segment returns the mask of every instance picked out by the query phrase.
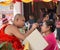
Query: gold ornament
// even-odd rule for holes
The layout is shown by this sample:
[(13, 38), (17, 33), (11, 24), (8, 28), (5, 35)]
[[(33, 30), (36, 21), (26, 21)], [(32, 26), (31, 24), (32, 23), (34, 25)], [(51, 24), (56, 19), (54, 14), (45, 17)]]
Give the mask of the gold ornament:
[(45, 2), (49, 2), (53, 0), (51, 0), (42, 0)]
[(22, 2), (27, 3), (32, 2), (32, 0), (22, 0)]
[(13, 0), (7, 0), (3, 2), (0, 2), (0, 5), (5, 6), (9, 5), (12, 1)]

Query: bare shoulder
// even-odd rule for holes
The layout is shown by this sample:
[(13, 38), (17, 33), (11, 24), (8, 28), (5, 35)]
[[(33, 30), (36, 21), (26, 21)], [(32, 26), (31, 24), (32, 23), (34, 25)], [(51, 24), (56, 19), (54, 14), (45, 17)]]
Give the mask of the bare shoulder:
[(18, 30), (16, 29), (18, 28), (13, 25), (8, 25), (5, 29), (5, 33), (8, 34), (12, 34), (14, 30)]
[(13, 25), (9, 25), (5, 28), (14, 29), (14, 28), (17, 29), (17, 27)]

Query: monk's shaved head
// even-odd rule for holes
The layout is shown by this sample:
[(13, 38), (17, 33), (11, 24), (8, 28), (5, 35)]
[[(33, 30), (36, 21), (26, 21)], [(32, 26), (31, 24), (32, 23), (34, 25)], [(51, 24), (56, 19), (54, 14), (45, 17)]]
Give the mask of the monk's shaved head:
[(25, 17), (20, 14), (16, 14), (14, 20), (17, 20), (23, 18)]
[(21, 27), (23, 27), (25, 23), (25, 19), (24, 16), (23, 16), (20, 14), (16, 14), (13, 22), (14, 25), (20, 28)]

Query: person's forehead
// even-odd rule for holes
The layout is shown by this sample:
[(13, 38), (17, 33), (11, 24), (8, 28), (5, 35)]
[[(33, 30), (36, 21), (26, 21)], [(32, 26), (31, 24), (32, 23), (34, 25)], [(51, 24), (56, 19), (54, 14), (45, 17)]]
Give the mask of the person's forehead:
[(20, 18), (21, 20), (25, 20), (25, 18), (23, 17)]

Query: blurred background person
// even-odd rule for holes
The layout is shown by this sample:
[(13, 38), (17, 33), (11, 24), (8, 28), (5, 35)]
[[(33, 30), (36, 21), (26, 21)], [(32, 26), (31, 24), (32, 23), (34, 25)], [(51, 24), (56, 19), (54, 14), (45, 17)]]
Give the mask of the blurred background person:
[(49, 14), (44, 14), (43, 16), (43, 20), (42, 21), (44, 22), (48, 20), (49, 20)]
[(28, 23), (29, 22), (31, 24), (35, 23), (35, 21), (34, 14), (30, 14), (29, 17)]
[(8, 24), (9, 24), (9, 23), (8, 19), (7, 19), (5, 14), (2, 14), (2, 27)]
[(27, 28), (28, 31), (32, 26), (33, 23), (35, 23), (35, 18), (33, 13), (29, 15), (29, 19), (25, 24), (25, 25)]
[(58, 15), (56, 23), (57, 33), (57, 39), (60, 45), (60, 15)]

